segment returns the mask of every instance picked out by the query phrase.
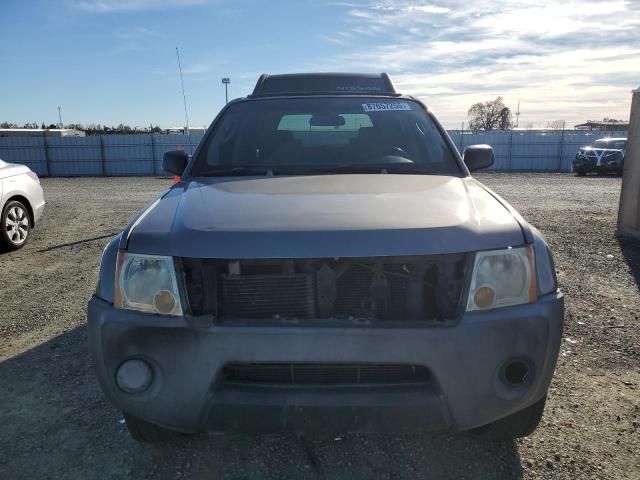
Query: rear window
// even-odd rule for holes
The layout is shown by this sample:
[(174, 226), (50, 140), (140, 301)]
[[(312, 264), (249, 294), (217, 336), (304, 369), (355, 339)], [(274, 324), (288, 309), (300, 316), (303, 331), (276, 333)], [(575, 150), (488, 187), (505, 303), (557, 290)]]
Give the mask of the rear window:
[(365, 114), (342, 114), (338, 116), (344, 119), (344, 125), (313, 125), (311, 120), (315, 117), (310, 114), (295, 114), (291, 115), (284, 115), (281, 119), (277, 128), (278, 131), (289, 131), (293, 132), (292, 138), (296, 139), (303, 145), (307, 147), (320, 144), (335, 145), (347, 145), (358, 136), (361, 128), (368, 128), (373, 127), (370, 117)]
[(367, 165), (401, 165), (405, 169), (414, 169), (423, 173), (461, 175), (461, 170), (451, 150), (432, 119), (418, 103), (403, 99), (376, 99), (349, 97), (325, 98), (285, 98), (244, 101), (231, 106), (219, 121), (199, 152), (192, 175), (196, 176), (216, 167), (253, 167), (304, 173), (305, 169)]

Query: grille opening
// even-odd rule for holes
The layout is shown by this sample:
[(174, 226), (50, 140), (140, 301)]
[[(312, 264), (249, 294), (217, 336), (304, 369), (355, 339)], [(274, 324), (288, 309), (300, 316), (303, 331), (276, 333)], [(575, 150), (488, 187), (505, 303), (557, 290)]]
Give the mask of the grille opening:
[(362, 364), (310, 363), (231, 363), (224, 366), (221, 373), (221, 382), (227, 384), (282, 385), (320, 385), (324, 386), (341, 385), (422, 385), (430, 383), (430, 374), (427, 368), (421, 365), (401, 364)]
[(468, 254), (397, 257), (243, 260), (182, 259), (184, 277), (191, 313), (195, 315), (210, 314), (219, 319), (321, 319), (383, 321), (390, 320), (427, 320), (446, 321), (456, 318), (461, 312), (463, 291), (470, 265)]

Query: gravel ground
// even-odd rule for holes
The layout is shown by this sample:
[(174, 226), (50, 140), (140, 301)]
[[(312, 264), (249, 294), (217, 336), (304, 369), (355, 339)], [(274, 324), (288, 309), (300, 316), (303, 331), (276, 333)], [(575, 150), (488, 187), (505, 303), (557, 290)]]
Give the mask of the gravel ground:
[(96, 382), (86, 345), (85, 306), (95, 285), (100, 254), (109, 237), (122, 228), (137, 210), (169, 184), (166, 179), (138, 178), (106, 179), (43, 179), (48, 207), (29, 244), (20, 252), (0, 254), (0, 479), (79, 478), (148, 478), (307, 479), (492, 478), (640, 478), (640, 318), (640, 245), (630, 242), (619, 243), (614, 232), (620, 185), (619, 178), (579, 178), (564, 174), (484, 174), (481, 179), (507, 199), (546, 235), (555, 253), (559, 279), (567, 298), (566, 328), (559, 363), (542, 424), (532, 437), (515, 442), (487, 444), (466, 435), (437, 434), (407, 437), (349, 436), (340, 439), (285, 436), (201, 436), (158, 447), (140, 445), (129, 438), (119, 412), (104, 400)]

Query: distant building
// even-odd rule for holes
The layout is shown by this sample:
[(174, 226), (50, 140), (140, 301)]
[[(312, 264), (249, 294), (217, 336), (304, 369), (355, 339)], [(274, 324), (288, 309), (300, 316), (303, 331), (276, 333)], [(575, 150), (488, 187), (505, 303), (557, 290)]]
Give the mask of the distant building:
[(577, 130), (587, 130), (591, 131), (595, 130), (600, 131), (627, 131), (629, 127), (629, 123), (623, 122), (619, 122), (589, 121), (584, 123), (573, 126)]
[(0, 129), (0, 137), (12, 137), (16, 136), (25, 137), (42, 137), (43, 135), (57, 137), (85, 137), (85, 132), (80, 130), (72, 129), (41, 129), (10, 128), (6, 129)]

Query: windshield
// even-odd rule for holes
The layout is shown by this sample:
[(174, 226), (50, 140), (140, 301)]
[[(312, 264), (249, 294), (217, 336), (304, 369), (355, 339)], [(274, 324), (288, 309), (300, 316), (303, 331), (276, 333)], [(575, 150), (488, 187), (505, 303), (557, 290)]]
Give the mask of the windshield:
[(285, 173), (346, 172), (354, 171), (385, 170), (389, 173), (421, 173), (461, 175), (461, 170), (449, 147), (433, 121), (419, 103), (403, 99), (326, 98), (305, 98), (273, 99), (241, 102), (231, 106), (218, 123), (198, 154), (192, 175), (199, 176), (234, 171)]
[(599, 139), (593, 142), (592, 146), (593, 148), (610, 149), (619, 149), (624, 150), (626, 147), (626, 140)]

